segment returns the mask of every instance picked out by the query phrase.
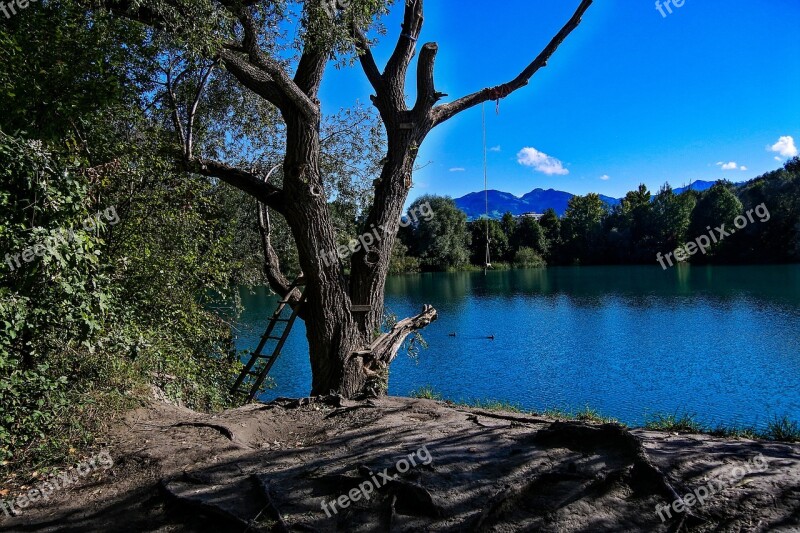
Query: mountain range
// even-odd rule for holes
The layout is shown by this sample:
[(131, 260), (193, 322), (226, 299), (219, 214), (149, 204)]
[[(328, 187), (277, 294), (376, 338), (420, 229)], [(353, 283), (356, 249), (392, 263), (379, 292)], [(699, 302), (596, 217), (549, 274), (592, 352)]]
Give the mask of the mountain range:
[[(497, 219), (501, 218), (505, 212), (509, 212), (513, 215), (518, 216), (525, 213), (542, 213), (551, 207), (559, 216), (563, 216), (569, 201), (574, 195), (570, 193), (551, 189), (546, 190), (537, 188), (519, 197), (503, 191), (488, 190), (488, 199), (489, 217)], [(483, 191), (470, 193), (454, 200), (458, 208), (465, 212), (469, 220), (477, 219), (485, 213), (486, 205), (486, 197)], [(687, 187), (674, 189), (675, 194), (679, 194), (688, 190), (703, 191), (709, 189), (716, 182), (704, 181), (696, 181)], [(621, 200), (616, 198), (600, 195), (601, 199), (611, 207), (619, 204)]]

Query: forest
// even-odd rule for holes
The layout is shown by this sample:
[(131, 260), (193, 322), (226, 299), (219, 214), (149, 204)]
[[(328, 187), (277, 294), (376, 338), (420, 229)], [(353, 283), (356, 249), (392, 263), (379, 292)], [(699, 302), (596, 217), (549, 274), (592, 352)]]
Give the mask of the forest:
[[(470, 222), (450, 198), (423, 195), (410, 208), (429, 203), (436, 216), (430, 220), (424, 219), (401, 230), (401, 244), (394, 249), (392, 272), (440, 271), (481, 268), (485, 265), (487, 236), (492, 268), (528, 268), (549, 265), (658, 265), (659, 254), (665, 255), (723, 225), (735, 231), (704, 249), (704, 253), (697, 253), (683, 261), (698, 264), (790, 263), (800, 261), (800, 220), (796, 217), (800, 206), (800, 158), (795, 157), (781, 168), (740, 185), (721, 180), (709, 189), (701, 192), (689, 190), (676, 195), (668, 184), (654, 194), (644, 185), (627, 193), (618, 206), (610, 207), (596, 194), (573, 197), (563, 217), (559, 217), (551, 208), (538, 221), (531, 217), (515, 217), (507, 212), (501, 220), (483, 219)], [(737, 231), (736, 218), (760, 207), (762, 214)]]

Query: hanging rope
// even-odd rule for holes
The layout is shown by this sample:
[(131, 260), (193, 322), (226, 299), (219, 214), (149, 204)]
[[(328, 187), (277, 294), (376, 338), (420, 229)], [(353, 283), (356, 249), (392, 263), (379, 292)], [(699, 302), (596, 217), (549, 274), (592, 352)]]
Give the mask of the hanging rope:
[(496, 114), (500, 115), (499, 114), (500, 107), (500, 100), (507, 97), (513, 92), (511, 88), (508, 84), (501, 84), (503, 85), (487, 89), (491, 100), (494, 100), (496, 104)]
[(490, 253), (489, 224), (488, 197), (488, 169), (487, 146), (487, 131), (486, 122), (485, 101), (482, 105), (482, 118), (483, 140), (484, 177), (485, 207), (485, 232), (486, 246), (485, 255), (484, 274), (486, 274), (487, 269), (492, 267)]

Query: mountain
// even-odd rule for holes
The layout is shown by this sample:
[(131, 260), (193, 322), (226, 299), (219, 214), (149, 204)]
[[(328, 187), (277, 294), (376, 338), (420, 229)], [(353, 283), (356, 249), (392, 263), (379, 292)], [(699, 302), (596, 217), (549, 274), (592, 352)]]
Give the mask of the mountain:
[[(516, 216), (530, 212), (543, 213), (549, 208), (553, 208), (559, 216), (563, 216), (569, 201), (574, 195), (567, 192), (550, 189), (546, 190), (537, 188), (519, 198), (510, 193), (494, 190), (488, 190), (488, 197), (489, 217), (499, 220), (507, 211)], [(465, 212), (469, 220), (480, 218), (485, 212), (486, 207), (484, 191), (467, 194), (454, 200), (458, 208)], [(710, 188), (717, 182), (698, 180), (685, 187), (674, 189), (674, 194), (680, 194), (689, 190), (701, 192)], [(610, 208), (618, 205), (622, 200), (603, 195), (598, 195)]]
[(692, 190), (700, 192), (710, 189), (716, 182), (697, 180), (699, 181), (692, 182), (689, 186), (675, 189), (672, 191), (676, 194), (680, 194), (689, 190)]
[[(538, 187), (520, 198), (510, 193), (494, 190), (488, 191), (488, 198), (489, 214), (491, 218), (500, 219), (504, 213), (509, 212), (516, 216), (531, 212), (542, 213), (549, 208), (553, 208), (559, 216), (563, 216), (569, 201), (574, 195), (567, 192), (551, 189), (545, 190)], [(486, 206), (484, 192), (474, 192), (454, 200), (457, 207), (466, 213), (469, 220), (481, 217), (485, 212)], [(602, 200), (612, 207), (618, 204), (621, 200), (601, 195)]]

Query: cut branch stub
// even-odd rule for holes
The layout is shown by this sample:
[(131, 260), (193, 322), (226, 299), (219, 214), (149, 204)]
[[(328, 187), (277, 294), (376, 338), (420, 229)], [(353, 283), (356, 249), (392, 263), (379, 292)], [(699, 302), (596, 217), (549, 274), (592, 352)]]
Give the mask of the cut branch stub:
[(437, 310), (429, 305), (425, 305), (421, 313), (416, 316), (406, 318), (396, 323), (389, 332), (382, 334), (365, 349), (354, 354), (354, 356), (362, 357), (365, 371), (369, 374), (377, 373), (388, 367), (396, 357), (399, 350), (408, 335), (415, 331), (425, 328), (438, 318)]

